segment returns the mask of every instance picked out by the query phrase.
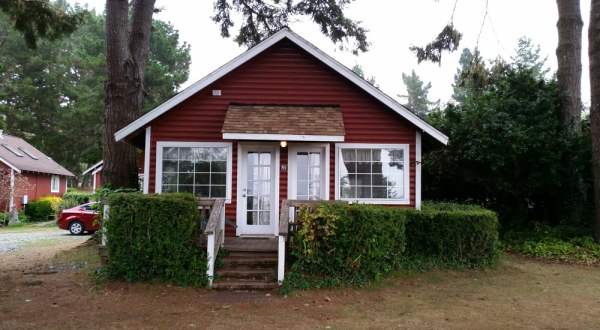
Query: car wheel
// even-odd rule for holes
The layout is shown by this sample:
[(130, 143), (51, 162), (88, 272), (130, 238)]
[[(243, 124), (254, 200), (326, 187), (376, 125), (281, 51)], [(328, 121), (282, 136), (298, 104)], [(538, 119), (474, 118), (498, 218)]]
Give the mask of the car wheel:
[(84, 230), (84, 225), (79, 221), (72, 221), (69, 225), (69, 230), (71, 234), (75, 235), (79, 235), (83, 234)]

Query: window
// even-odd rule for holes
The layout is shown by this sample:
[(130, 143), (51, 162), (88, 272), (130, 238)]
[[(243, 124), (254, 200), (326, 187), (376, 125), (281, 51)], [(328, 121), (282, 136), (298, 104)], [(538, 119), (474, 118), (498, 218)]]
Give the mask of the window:
[(60, 188), (60, 177), (57, 175), (52, 175), (51, 180), (51, 193), (55, 193), (59, 192)]
[(320, 188), (321, 182), (321, 152), (298, 152), (296, 155), (296, 164), (297, 170), (296, 177), (297, 185), (296, 198), (300, 200), (316, 200), (321, 199), (321, 192)]
[(230, 199), (231, 175), (231, 144), (225, 143), (191, 143), (183, 142), (177, 143), (159, 142), (157, 149), (157, 192), (185, 192), (192, 193), (198, 197), (213, 198), (223, 198)]
[(354, 200), (386, 204), (407, 204), (409, 200), (408, 151), (408, 145), (381, 145), (339, 144), (337, 154), (337, 161), (336, 192), (339, 199), (346, 200)]

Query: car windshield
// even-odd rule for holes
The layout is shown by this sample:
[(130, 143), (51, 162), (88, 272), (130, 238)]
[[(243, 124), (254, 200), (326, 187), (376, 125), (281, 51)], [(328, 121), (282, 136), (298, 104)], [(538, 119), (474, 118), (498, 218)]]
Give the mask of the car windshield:
[(95, 201), (94, 203), (90, 203), (82, 204), (80, 207), (80, 209), (88, 211), (94, 210), (93, 206), (96, 204)]

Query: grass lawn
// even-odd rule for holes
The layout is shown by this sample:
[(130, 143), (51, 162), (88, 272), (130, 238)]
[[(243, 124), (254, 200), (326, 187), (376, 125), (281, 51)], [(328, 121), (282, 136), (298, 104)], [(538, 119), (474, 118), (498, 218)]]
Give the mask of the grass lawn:
[(91, 280), (89, 274), (98, 263), (94, 244), (85, 243), (79, 247), (63, 251), (46, 261), (61, 272), (23, 275), (23, 270), (9, 272), (0, 282), (0, 328), (26, 328), (67, 329), (71, 328), (168, 329), (178, 328), (221, 329), (285, 328), (298, 329), (362, 329), (415, 328), (496, 329), (519, 328), (600, 328), (600, 267), (546, 263), (510, 255), (503, 257), (499, 267), (490, 270), (444, 271), (398, 275), (369, 288), (324, 290), (314, 290), (296, 293), (286, 297), (274, 292), (218, 292), (204, 289), (184, 288), (162, 284), (111, 282), (99, 286)]
[(5, 227), (0, 227), (0, 233), (17, 232), (38, 231), (46, 229), (57, 229), (56, 220), (44, 222), (29, 222), (25, 223), (23, 222), (15, 224), (10, 225)]

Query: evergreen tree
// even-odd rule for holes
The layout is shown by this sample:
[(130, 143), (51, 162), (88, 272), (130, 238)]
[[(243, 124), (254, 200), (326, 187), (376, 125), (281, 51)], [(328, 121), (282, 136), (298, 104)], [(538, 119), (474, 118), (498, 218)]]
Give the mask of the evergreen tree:
[(523, 37), (518, 40), (518, 44), (515, 50), (515, 54), (511, 59), (517, 68), (522, 69), (527, 69), (532, 70), (533, 74), (541, 78), (542, 78), (550, 71), (546, 66), (546, 57), (542, 58), (541, 53), (541, 49), (539, 45), (534, 45), (531, 39)]
[(462, 52), (459, 61), (459, 68), (454, 76), (453, 91), (453, 99), (459, 103), (463, 103), (468, 93), (471, 93), (479, 91), (486, 85), (489, 77), (489, 73), (481, 56), (479, 50), (472, 51), (466, 47)]
[(352, 71), (359, 76), (364, 79), (368, 82), (376, 87), (378, 87), (374, 76), (369, 77), (365, 77), (365, 73), (364, 70), (361, 65), (357, 64), (352, 67)]
[(407, 98), (407, 102), (405, 105), (410, 109), (416, 112), (419, 116), (423, 116), (427, 114), (435, 102), (429, 101), (428, 96), (429, 91), (431, 87), (431, 83), (425, 84), (419, 77), (413, 69), (410, 75), (402, 73), (402, 79), (407, 91), (406, 95), (399, 96)]
[[(38, 40), (36, 49), (25, 47), (25, 41), (18, 31), (14, 30), (7, 15), (0, 13), (0, 31), (6, 31), (0, 51), (0, 127), (4, 126), (8, 133), (21, 136), (66, 167), (77, 173), (90, 164), (98, 161), (102, 156), (104, 82), (106, 70), (104, 16), (90, 12), (73, 33), (55, 41)], [(153, 24), (154, 31), (151, 42), (149, 60), (146, 70), (146, 110), (159, 104), (174, 94), (180, 84), (187, 80), (190, 61), (190, 50), (188, 44), (180, 44), (178, 33), (170, 24), (155, 20)]]

